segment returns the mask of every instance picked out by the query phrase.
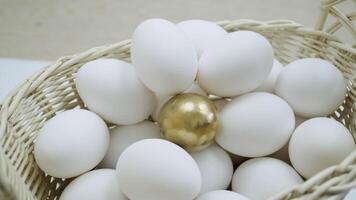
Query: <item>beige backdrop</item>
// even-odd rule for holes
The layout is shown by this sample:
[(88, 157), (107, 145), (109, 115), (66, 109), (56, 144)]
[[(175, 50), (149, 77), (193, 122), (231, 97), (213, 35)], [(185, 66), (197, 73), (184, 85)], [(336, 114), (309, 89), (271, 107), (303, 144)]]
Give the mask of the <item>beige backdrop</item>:
[(197, 18), (211, 20), (227, 20), (245, 18), (262, 20), (281, 19), (291, 19), (308, 26), (313, 27), (319, 12), (319, 0), (99, 0), (0, 0), (0, 57), (9, 57), (53, 60), (64, 55), (68, 55), (85, 50), (91, 47), (120, 41), (129, 38), (136, 25), (144, 19), (155, 17), (165, 18), (176, 22), (187, 19)]

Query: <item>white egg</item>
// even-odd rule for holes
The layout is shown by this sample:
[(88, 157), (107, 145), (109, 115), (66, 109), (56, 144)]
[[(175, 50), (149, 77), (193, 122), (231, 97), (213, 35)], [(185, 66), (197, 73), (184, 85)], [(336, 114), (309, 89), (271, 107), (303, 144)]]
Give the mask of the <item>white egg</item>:
[(100, 168), (108, 168), (115, 169), (118, 159), (123, 151), (129, 146), (134, 143), (141, 140), (145, 139), (154, 138), (160, 138), (161, 134), (158, 125), (152, 122), (145, 120), (145, 121), (132, 125), (123, 126), (119, 126), (111, 130), (110, 131), (110, 143), (109, 148), (104, 158), (100, 164)]
[(200, 20), (189, 20), (178, 23), (178, 27), (180, 27), (186, 35), (191, 41), (194, 45), (197, 52), (198, 56), (200, 56), (204, 50), (208, 47), (221, 42), (221, 41), (225, 36), (226, 38), (227, 33), (223, 28), (214, 23), (208, 21)]
[(121, 190), (127, 195), (129, 199), (138, 200), (193, 200), (199, 193), (201, 186), (201, 175), (198, 166), (192, 157), (180, 147), (175, 144), (165, 140), (159, 139), (146, 139), (137, 142), (128, 147), (121, 155), (118, 161), (117, 168)]
[(216, 136), (216, 142), (226, 150), (237, 155), (248, 157), (256, 157), (268, 155), (280, 149), (286, 144), (294, 129), (295, 122), (294, 113), (288, 104), (282, 99), (272, 94), (263, 92), (254, 92), (237, 97), (227, 104), (220, 112), (220, 124), (218, 132)]
[(333, 119), (322, 117), (317, 118), (313, 118), (304, 122), (296, 129), (291, 138), (289, 145), (289, 155), (293, 166), (304, 178), (309, 178), (324, 169), (333, 165), (339, 164), (342, 160), (348, 156), (351, 152), (355, 150), (355, 143), (350, 132), (340, 123)]
[(267, 199), (272, 196), (277, 194), (291, 187), (302, 183), (304, 181), (302, 179), (294, 169), (284, 162), (273, 158), (264, 157), (258, 158), (251, 159), (241, 164), (236, 170), (233, 176), (232, 185), (232, 190), (241, 194), (245, 196), (251, 200), (258, 200)]
[(341, 72), (331, 63), (325, 60), (314, 58), (306, 58), (297, 60), (289, 64), (283, 69), (278, 78), (276, 85), (276, 94), (286, 100), (291, 106), (297, 115), (308, 118), (328, 115), (335, 111), (343, 102), (346, 94), (345, 80)]
[(89, 109), (95, 112), (108, 121), (117, 124), (121, 124), (125, 125), (137, 123), (147, 118), (152, 112), (155, 106), (155, 99), (154, 94), (150, 91), (141, 83), (136, 75), (134, 67), (130, 64), (116, 59), (99, 59), (85, 64), (80, 68), (76, 77), (76, 86), (80, 96)]
[(188, 89), (183, 92), (184, 93), (190, 93), (199, 94), (205, 96), (208, 94), (196, 83), (193, 83)]
[(235, 192), (224, 190), (215, 190), (217, 191), (212, 191), (201, 195), (195, 200), (249, 200), (244, 196), (242, 196), (242, 195)]
[(77, 176), (94, 168), (104, 157), (109, 145), (109, 131), (104, 121), (94, 113), (86, 110), (78, 109), (74, 109), (63, 112), (55, 116), (46, 122), (39, 133), (34, 146), (34, 156), (39, 167), (46, 173), (54, 177), (63, 178), (68, 178)]
[(171, 98), (173, 97), (169, 95), (159, 94), (156, 93), (156, 99), (157, 103), (155, 108), (152, 114), (151, 115), (152, 119), (157, 122), (158, 122), (159, 118), (160, 111), (164, 104)]
[(351, 189), (350, 189), (345, 196), (343, 200), (352, 200), (356, 199), (356, 187), (355, 187)]
[(259, 86), (258, 87), (255, 91), (262, 91), (272, 93), (274, 93), (275, 89), (275, 85), (278, 77), (283, 68), (282, 64), (278, 61), (279, 60), (274, 59), (273, 66), (271, 71), (269, 75), (265, 81)]
[[(160, 111), (162, 107), (172, 96), (168, 95), (160, 94), (156, 93), (156, 95), (157, 103), (155, 108), (152, 114), (151, 115), (154, 121), (158, 121)], [(194, 83), (187, 89), (182, 93), (192, 93), (199, 94), (205, 96), (207, 95), (205, 91), (200, 88), (198, 84)]]
[(201, 56), (199, 62), (198, 82), (201, 87), (210, 94), (212, 94), (223, 97), (231, 97), (243, 94), (251, 91), (257, 88), (268, 76), (272, 68), (273, 62), (273, 50), (268, 40), (261, 35), (257, 33), (249, 31), (236, 31), (238, 32), (229, 33), (222, 42), (206, 49)]
[(59, 200), (118, 200), (128, 200), (128, 198), (121, 192), (117, 174), (115, 170), (109, 169), (98, 169), (100, 170), (95, 170), (82, 175), (73, 180), (64, 190)]
[(199, 194), (204, 194), (204, 193), (216, 190), (225, 189), (228, 187), (231, 181), (233, 173), (233, 164), (230, 157), (228, 153), (223, 150), (223, 149), (214, 143), (207, 148), (203, 150), (196, 152), (191, 153), (191, 155), (198, 165), (202, 176), (202, 186)]
[(154, 92), (163, 94), (172, 95), (182, 92), (188, 88), (195, 80), (198, 68), (197, 57), (193, 44), (187, 38), (181, 29), (180, 29), (174, 24), (166, 20), (160, 19), (150, 19), (141, 23), (135, 30), (132, 38), (131, 57), (138, 74), (143, 83)]

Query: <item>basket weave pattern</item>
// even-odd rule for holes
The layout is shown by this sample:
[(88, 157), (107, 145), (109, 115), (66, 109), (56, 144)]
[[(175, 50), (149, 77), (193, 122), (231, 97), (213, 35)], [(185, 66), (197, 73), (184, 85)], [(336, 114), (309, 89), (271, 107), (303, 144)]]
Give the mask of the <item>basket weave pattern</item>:
[[(356, 26), (354, 22), (355, 22), (356, 18), (356, 4), (352, 4), (351, 0), (322, 0), (321, 3), (321, 12), (318, 21), (316, 25), (316, 29), (320, 30), (324, 29), (323, 30), (328, 33), (334, 34), (338, 31), (344, 29), (350, 34), (353, 39), (353, 47), (356, 48)], [(338, 9), (338, 5), (340, 5), (343, 4), (355, 8), (354, 10), (348, 13), (346, 13), (339, 8)], [(328, 19), (329, 18), (330, 18), (334, 20), (334, 22), (327, 26), (327, 23), (325, 23)], [(354, 3), (356, 3), (356, 0), (353, 0)], [(348, 3), (350, 4), (345, 4)]]
[[(33, 148), (37, 133), (46, 121), (59, 112), (77, 107), (85, 107), (77, 93), (74, 80), (77, 71), (84, 63), (100, 58), (112, 57), (130, 61), (130, 40), (115, 44), (94, 48), (76, 55), (63, 57), (53, 64), (29, 78), (15, 91), (5, 99), (1, 108), (0, 115), (0, 177), (4, 182), (4, 186), (0, 185), (0, 189), (9, 193), (0, 192), (0, 199), (13, 199), (13, 194), (20, 200), (38, 200), (46, 199), (51, 200), (58, 199), (62, 191), (70, 180), (62, 180), (47, 176), (36, 165), (33, 154)], [(356, 50), (350, 46), (345, 45), (332, 35), (327, 33), (306, 28), (292, 21), (282, 20), (263, 22), (249, 20), (221, 21), (219, 24), (229, 32), (241, 30), (251, 30), (259, 33), (267, 37), (273, 46), (276, 58), (285, 64), (299, 58), (310, 57), (319, 57), (330, 61), (341, 70), (347, 80), (347, 97), (344, 104), (331, 116), (344, 124), (352, 133), (356, 139)], [(344, 192), (351, 188), (356, 186), (356, 150), (339, 165), (327, 169), (300, 185), (281, 193), (270, 199), (306, 199), (310, 200), (319, 199), (340, 199), (344, 196)]]

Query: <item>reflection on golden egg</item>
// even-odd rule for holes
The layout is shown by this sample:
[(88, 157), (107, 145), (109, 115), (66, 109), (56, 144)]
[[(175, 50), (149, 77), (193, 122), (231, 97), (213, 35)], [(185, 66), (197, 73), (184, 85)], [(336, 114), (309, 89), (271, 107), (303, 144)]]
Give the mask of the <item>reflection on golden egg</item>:
[(196, 151), (204, 148), (210, 145), (213, 141), (217, 131), (218, 121), (217, 110), (213, 102), (211, 102), (207, 97), (200, 95), (187, 93), (185, 94), (180, 94), (170, 99), (162, 108), (160, 112), (159, 121), (160, 127), (164, 138), (177, 144), (189, 151)]

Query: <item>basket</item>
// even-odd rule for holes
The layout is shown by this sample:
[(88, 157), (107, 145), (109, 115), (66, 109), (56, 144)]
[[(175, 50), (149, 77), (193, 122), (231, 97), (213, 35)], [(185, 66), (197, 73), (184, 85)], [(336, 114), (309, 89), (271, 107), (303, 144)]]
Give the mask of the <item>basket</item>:
[[(61, 193), (70, 180), (57, 179), (44, 174), (35, 163), (33, 153), (33, 146), (37, 134), (45, 122), (59, 112), (77, 107), (85, 107), (76, 90), (74, 79), (77, 71), (84, 63), (100, 58), (117, 58), (130, 61), (130, 40), (119, 43), (95, 48), (72, 56), (63, 57), (42, 71), (29, 78), (6, 98), (3, 103), (0, 112), (0, 177), (3, 182), (0, 186), (0, 200), (16, 199), (21, 200), (51, 200), (58, 199)], [(268, 38), (274, 49), (276, 58), (283, 63), (287, 63), (299, 58), (308, 57), (319, 57), (330, 61), (341, 70), (347, 81), (347, 97), (343, 105), (331, 116), (343, 123), (352, 132), (354, 139), (356, 136), (356, 49), (349, 45), (344, 44), (331, 34), (343, 26), (356, 38), (356, 30), (351, 20), (356, 18), (356, 14), (344, 15), (335, 6), (340, 3), (345, 3), (344, 0), (323, 0), (321, 8), (322, 14), (317, 23), (317, 30), (306, 28), (292, 21), (284, 20), (279, 20), (263, 22), (250, 20), (226, 21), (218, 23), (229, 32), (240, 30), (249, 30), (257, 32)], [(280, 199), (341, 199), (349, 189), (356, 186), (356, 150), (340, 164), (326, 169), (302, 184), (289, 189), (271, 198), (275, 200)], [(331, 24), (329, 28), (325, 28), (328, 14), (336, 16), (338, 20)], [(328, 30), (326, 32), (318, 31), (322, 29)], [(351, 0), (347, 3), (356, 3)]]

